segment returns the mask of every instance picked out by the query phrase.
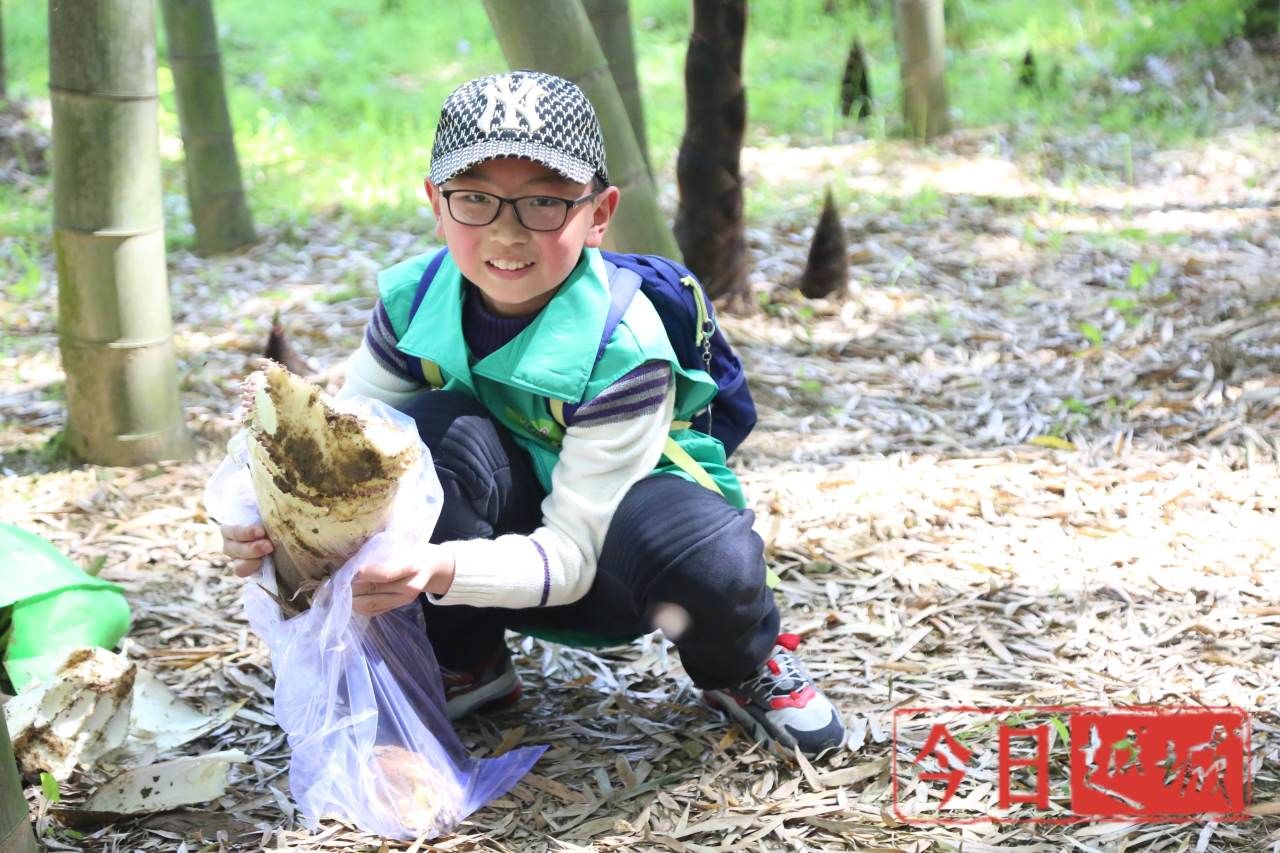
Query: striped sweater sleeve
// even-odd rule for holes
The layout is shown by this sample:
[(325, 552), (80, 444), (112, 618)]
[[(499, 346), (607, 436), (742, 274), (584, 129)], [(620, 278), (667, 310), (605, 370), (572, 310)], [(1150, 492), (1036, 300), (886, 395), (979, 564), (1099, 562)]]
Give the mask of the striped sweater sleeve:
[(420, 364), (397, 348), (398, 339), (383, 301), (379, 299), (375, 305), (365, 331), (364, 344), (381, 367), (404, 381), (423, 382), (424, 378)]
[(664, 362), (650, 361), (628, 373), (605, 389), (595, 398), (582, 405), (566, 405), (564, 412), (566, 425), (602, 425), (620, 422), (649, 413), (660, 406), (671, 378), (671, 367)]
[(436, 603), (508, 608), (555, 606), (571, 603), (585, 595), (594, 581), (597, 560), (612, 519), (624, 496), (636, 482), (651, 474), (662, 455), (673, 416), (675, 396), (670, 367), (664, 363), (649, 363), (621, 378), (587, 404), (577, 408), (571, 420), (566, 406), (566, 430), (560, 455), (551, 477), (551, 490), (542, 503), (542, 524), (529, 535), (507, 534), (491, 540), (477, 539), (447, 542), (455, 557), (455, 579), (446, 595), (430, 597)]
[(379, 300), (374, 307), (361, 344), (347, 361), (345, 381), (337, 396), (341, 398), (356, 396), (372, 397), (395, 407), (402, 405), (427, 387), (420, 364), (397, 349), (398, 341), (383, 302)]

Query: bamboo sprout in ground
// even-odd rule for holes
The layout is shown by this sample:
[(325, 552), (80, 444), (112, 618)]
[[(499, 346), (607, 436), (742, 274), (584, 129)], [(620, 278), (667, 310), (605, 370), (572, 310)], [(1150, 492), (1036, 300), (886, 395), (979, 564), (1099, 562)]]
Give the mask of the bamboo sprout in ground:
[(693, 23), (685, 64), (686, 123), (676, 166), (681, 201), (676, 215), (675, 232), (688, 267), (702, 282), (711, 298), (731, 297), (741, 305), (747, 300), (748, 261), (743, 218), (743, 188), (740, 163), (746, 124), (746, 99), (742, 76), (742, 56), (747, 20), (746, 0), (695, 0)]

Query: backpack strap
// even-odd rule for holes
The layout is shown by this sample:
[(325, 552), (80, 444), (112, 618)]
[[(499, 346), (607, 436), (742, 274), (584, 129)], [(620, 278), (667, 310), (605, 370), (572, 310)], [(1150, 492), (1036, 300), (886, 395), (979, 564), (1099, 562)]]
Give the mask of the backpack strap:
[[(597, 361), (602, 357), (609, 341), (642, 284), (642, 279), (638, 273), (606, 261), (611, 293), (611, 300), (596, 357)], [(663, 448), (663, 455), (698, 484), (723, 496), (722, 490), (706, 470), (669, 435)], [(567, 429), (563, 400), (548, 398), (548, 407), (552, 417), (561, 427)], [(691, 424), (687, 421), (673, 421), (670, 431), (675, 432), (690, 428)]]
[(633, 271), (606, 261), (606, 266), (611, 294), (611, 300), (596, 357), (597, 362), (602, 358), (608, 343), (617, 327), (620, 323), (636, 293), (640, 290), (642, 283), (640, 275)]
[(408, 316), (408, 322), (412, 321), (418, 310), (431, 284), (443, 263), (444, 259), (447, 254), (447, 248), (441, 248), (433, 257), (426, 267), (417, 287)]
[[(668, 434), (664, 447), (663, 454), (670, 461), (691, 477), (696, 483), (715, 492), (723, 497), (723, 492), (715, 481), (703, 467)], [(691, 423), (687, 421), (673, 421), (671, 428), (672, 432), (680, 431), (691, 427)]]
[[(419, 282), (408, 316), (408, 323), (412, 322), (431, 284), (439, 270), (447, 253), (447, 248), (443, 248), (437, 252), (428, 264)], [(424, 378), (428, 385), (437, 390), (441, 389), (445, 383), (442, 373), (438, 365), (432, 361), (424, 358), (419, 359)]]

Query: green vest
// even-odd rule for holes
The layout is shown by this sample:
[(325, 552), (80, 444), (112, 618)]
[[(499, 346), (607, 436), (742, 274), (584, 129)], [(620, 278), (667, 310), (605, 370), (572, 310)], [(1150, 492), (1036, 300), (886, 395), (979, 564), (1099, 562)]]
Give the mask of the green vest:
[(675, 421), (668, 446), (655, 472), (672, 473), (719, 490), (734, 507), (746, 507), (740, 484), (728, 466), (720, 440), (689, 428), (687, 423), (714, 398), (718, 386), (704, 370), (684, 368), (676, 358), (659, 315), (644, 294), (638, 291), (599, 360), (596, 356), (611, 300), (605, 264), (598, 250), (585, 248), (578, 264), (529, 326), (498, 350), (479, 360), (471, 358), (462, 331), (463, 277), (451, 257), (446, 256), (413, 318), (409, 316), (419, 283), (434, 253), (414, 257), (378, 273), (379, 292), (402, 352), (422, 360), (425, 375), (433, 386), (465, 392), (477, 399), (531, 456), (538, 481), (549, 492), (564, 433), (560, 412), (564, 403), (583, 405), (632, 370), (649, 361), (667, 361), (676, 381)]

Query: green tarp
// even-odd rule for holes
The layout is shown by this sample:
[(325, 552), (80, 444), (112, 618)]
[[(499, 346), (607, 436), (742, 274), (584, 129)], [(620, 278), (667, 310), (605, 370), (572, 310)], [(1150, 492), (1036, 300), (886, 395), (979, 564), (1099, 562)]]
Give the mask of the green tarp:
[(3, 651), (4, 667), (16, 692), (28, 683), (49, 676), (69, 649), (79, 646), (113, 648), (130, 626), (130, 610), (119, 585), (90, 576), (45, 539), (20, 528), (0, 522), (0, 647)]

